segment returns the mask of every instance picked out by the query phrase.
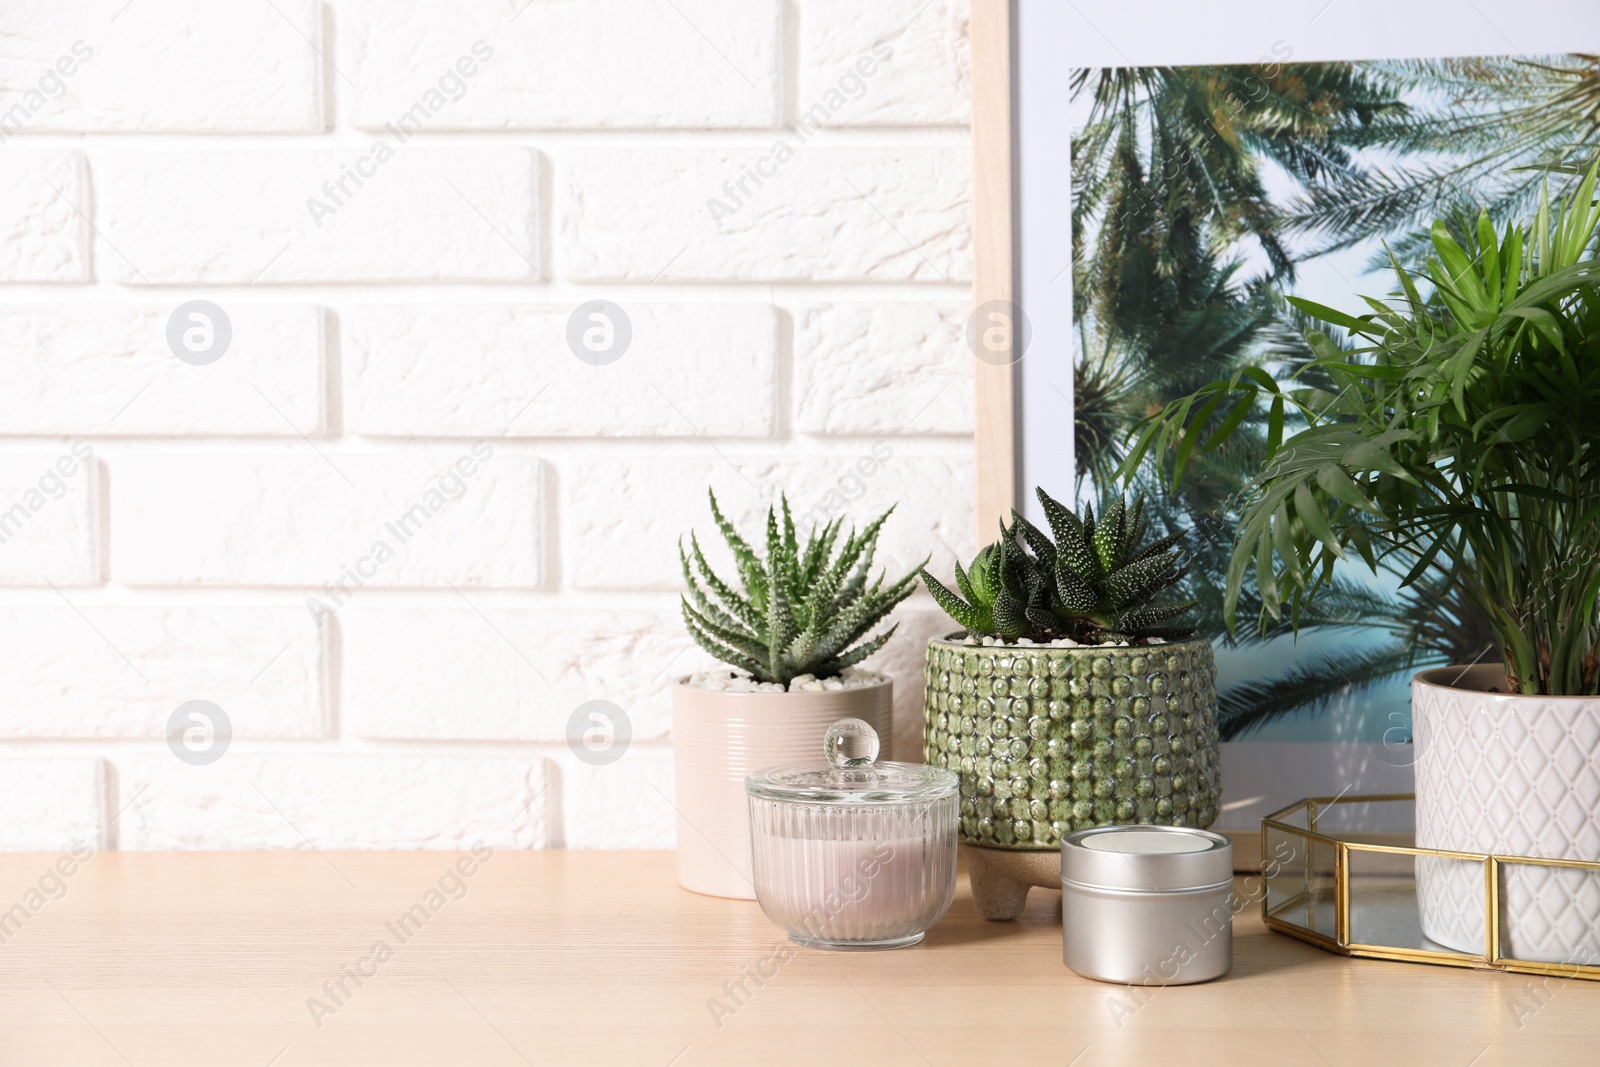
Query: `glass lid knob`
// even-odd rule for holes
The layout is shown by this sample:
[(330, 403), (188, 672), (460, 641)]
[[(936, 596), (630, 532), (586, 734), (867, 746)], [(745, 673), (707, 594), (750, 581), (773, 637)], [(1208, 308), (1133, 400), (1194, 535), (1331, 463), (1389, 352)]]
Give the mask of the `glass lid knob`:
[(859, 718), (846, 718), (836, 722), (827, 731), (824, 740), (824, 751), (830, 766), (838, 769), (868, 766), (874, 762), (880, 750), (878, 735), (869, 723)]

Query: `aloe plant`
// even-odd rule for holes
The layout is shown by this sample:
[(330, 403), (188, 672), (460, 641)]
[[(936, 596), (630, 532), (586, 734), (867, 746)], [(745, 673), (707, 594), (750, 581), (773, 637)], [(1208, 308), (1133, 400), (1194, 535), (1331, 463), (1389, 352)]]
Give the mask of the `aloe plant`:
[(844, 534), (842, 517), (810, 532), (802, 546), (786, 497), (767, 513), (765, 558), (760, 557), (721, 512), (713, 493), (708, 493), (712, 515), (734, 558), (739, 584), (737, 589), (719, 577), (707, 561), (693, 532), (688, 552), (679, 544), (686, 590), (681, 603), (688, 632), (701, 647), (721, 661), (751, 674), (757, 681), (783, 683), (803, 674), (825, 680), (864, 660), (888, 643), (898, 624), (872, 637), (866, 636), (915, 590), (916, 571), (886, 586), (884, 572), (869, 581), (879, 533), (892, 508), (861, 530)]
[(956, 563), (955, 575), (959, 596), (923, 569), (920, 576), (938, 604), (971, 635), (1043, 642), (1067, 637), (1082, 645), (1191, 638), (1195, 629), (1172, 622), (1194, 606), (1194, 601), (1161, 602), (1156, 597), (1177, 585), (1188, 571), (1179, 565), (1178, 546), (1184, 535), (1178, 532), (1141, 545), (1147, 528), (1141, 498), (1129, 506), (1120, 498), (1107, 505), (1098, 524), (1089, 508), (1082, 519), (1040, 489), (1036, 490), (1054, 539), (1014, 510), (1011, 526), (1002, 525), (999, 541), (981, 550), (966, 572)]

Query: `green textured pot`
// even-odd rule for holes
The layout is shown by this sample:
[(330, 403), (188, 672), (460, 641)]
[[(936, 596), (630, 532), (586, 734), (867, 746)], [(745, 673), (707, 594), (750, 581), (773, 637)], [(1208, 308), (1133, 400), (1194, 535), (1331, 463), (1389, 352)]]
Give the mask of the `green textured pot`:
[(981, 850), (1058, 851), (1062, 836), (1077, 829), (1112, 824), (1154, 824), (1208, 827), (1219, 813), (1220, 781), (1214, 662), (1210, 642), (1198, 639), (1152, 646), (1059, 648), (1046, 646), (972, 645), (957, 636), (930, 641), (925, 658), (925, 761), (959, 773), (962, 841)]

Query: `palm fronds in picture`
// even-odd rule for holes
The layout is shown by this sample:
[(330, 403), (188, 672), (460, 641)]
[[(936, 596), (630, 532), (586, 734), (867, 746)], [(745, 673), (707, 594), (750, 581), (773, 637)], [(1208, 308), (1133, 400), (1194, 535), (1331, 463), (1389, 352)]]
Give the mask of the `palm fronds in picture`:
[[(1288, 301), (1312, 268), (1350, 275), (1350, 298), (1371, 282), (1355, 278), (1379, 257), (1418, 270), (1431, 250), (1426, 225), (1435, 218), (1469, 247), (1480, 208), (1501, 219), (1527, 215), (1545, 189), (1554, 200), (1571, 196), (1600, 147), (1600, 56), (1558, 56), (1079, 70), (1072, 81), (1073, 308), (1077, 345), (1073, 394), (1079, 503), (1122, 491), (1144, 496), (1154, 533), (1192, 528), (1187, 585), (1201, 632), (1223, 633), (1225, 577), (1242, 494), (1266, 460), (1270, 440), (1300, 426), (1292, 410), (1276, 423), (1268, 409), (1239, 410), (1236, 425), (1196, 443), (1176, 484), (1157, 477), (1151, 462), (1127, 464), (1139, 427), (1168, 404), (1219, 378), (1257, 372), (1315, 383), (1320, 371), (1306, 332), (1320, 329), (1319, 345), (1348, 350), (1353, 342), (1341, 329), (1312, 321)], [(1346, 697), (1376, 690), (1424, 666), (1479, 660), (1494, 638), (1478, 608), (1425, 583), (1398, 589), (1408, 566), (1395, 557), (1378, 580), (1345, 574), (1299, 618), (1300, 641), (1319, 650), (1278, 675), (1220, 678), (1224, 739), (1237, 738), (1277, 722), (1318, 716)], [(1240, 628), (1224, 641), (1239, 648), (1288, 638), (1289, 627)], [(1262, 603), (1252, 575), (1239, 590), (1240, 613)]]

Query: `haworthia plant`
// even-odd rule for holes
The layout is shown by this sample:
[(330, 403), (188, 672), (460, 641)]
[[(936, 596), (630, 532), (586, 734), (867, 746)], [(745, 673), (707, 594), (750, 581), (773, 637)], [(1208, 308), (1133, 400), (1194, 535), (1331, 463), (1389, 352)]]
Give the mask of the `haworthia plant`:
[(938, 604), (971, 635), (1047, 641), (1065, 637), (1084, 644), (1189, 638), (1195, 631), (1174, 621), (1193, 607), (1194, 601), (1160, 602), (1157, 597), (1177, 585), (1187, 573), (1179, 564), (1180, 532), (1142, 544), (1146, 529), (1141, 499), (1129, 506), (1119, 498), (1106, 507), (1097, 525), (1090, 509), (1082, 519), (1040, 489), (1036, 491), (1051, 529), (1050, 537), (1014, 510), (1012, 526), (1001, 525), (1000, 539), (980, 552), (966, 572), (956, 563), (957, 595), (923, 569), (921, 577)]
[(709, 494), (712, 515), (734, 557), (739, 589), (719, 577), (708, 563), (693, 532), (688, 549), (679, 544), (686, 590), (681, 605), (690, 636), (711, 655), (763, 682), (785, 683), (802, 674), (825, 680), (862, 661), (884, 646), (895, 632), (895, 625), (869, 639), (868, 634), (915, 589), (916, 571), (886, 586), (884, 573), (870, 578), (879, 533), (892, 508), (858, 533), (854, 528), (844, 535), (842, 517), (808, 533), (802, 546), (786, 497), (767, 513), (765, 558), (760, 557), (721, 512), (713, 492)]

